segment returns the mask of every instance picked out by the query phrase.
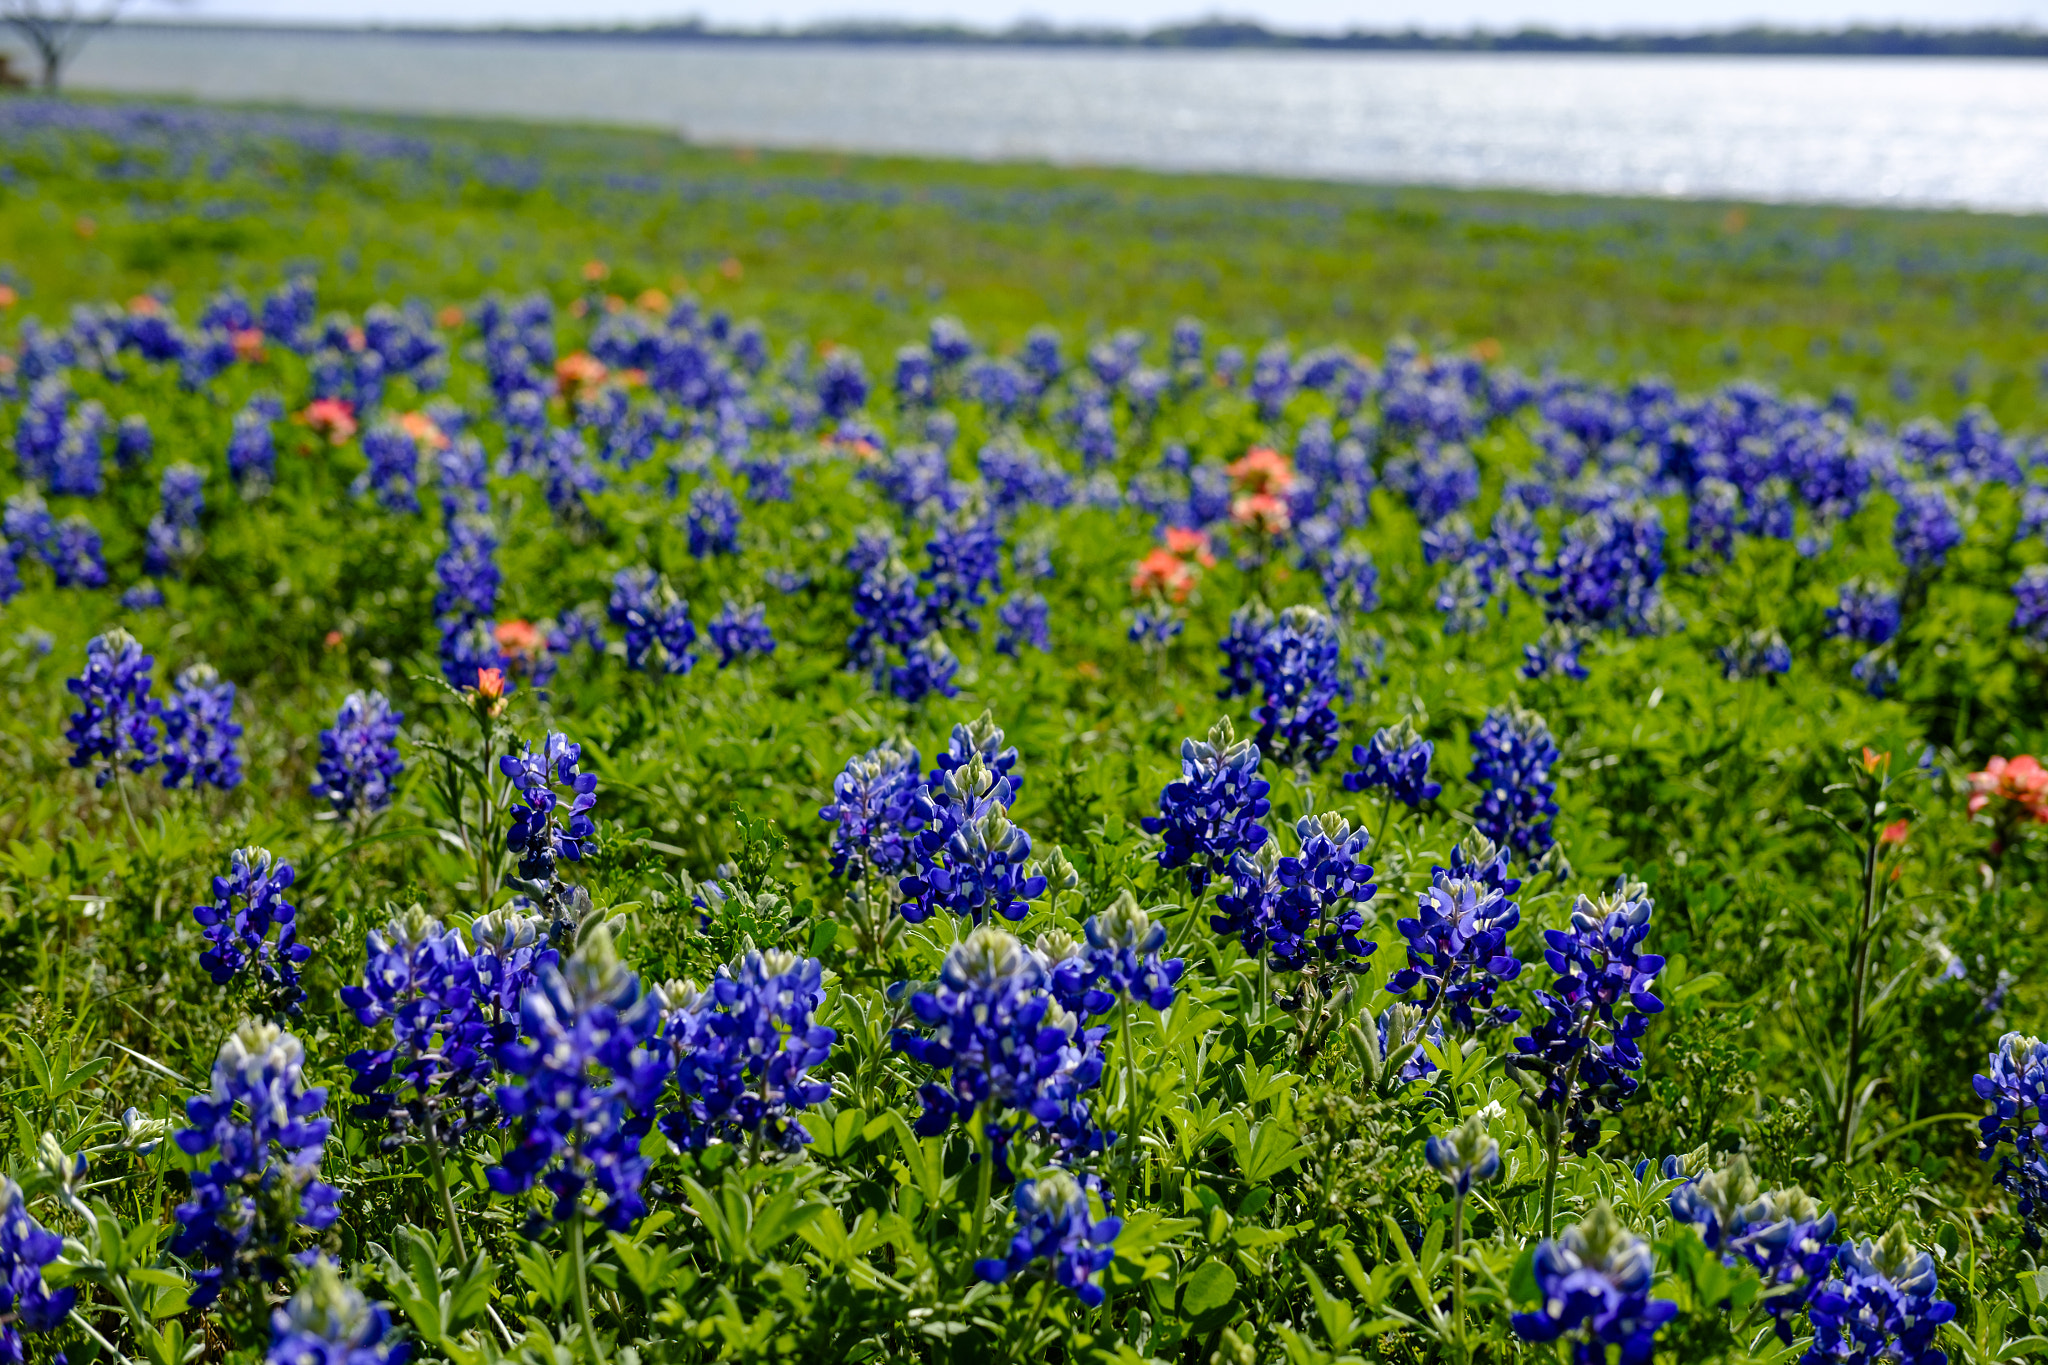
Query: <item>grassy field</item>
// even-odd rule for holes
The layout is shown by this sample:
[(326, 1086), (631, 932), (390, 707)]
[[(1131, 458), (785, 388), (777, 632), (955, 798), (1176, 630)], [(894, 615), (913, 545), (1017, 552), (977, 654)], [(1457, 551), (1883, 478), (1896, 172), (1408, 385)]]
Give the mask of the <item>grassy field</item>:
[(382, 1360), (401, 1336), (419, 1360), (1331, 1361), (2015, 1361), (2043, 1350), (2043, 910), (2048, 615), (2044, 225), (2039, 219), (1382, 188), (730, 151), (608, 130), (0, 100), (0, 434), (7, 435), (0, 880), (10, 1197), (64, 1244), (0, 1237), (29, 1360)]

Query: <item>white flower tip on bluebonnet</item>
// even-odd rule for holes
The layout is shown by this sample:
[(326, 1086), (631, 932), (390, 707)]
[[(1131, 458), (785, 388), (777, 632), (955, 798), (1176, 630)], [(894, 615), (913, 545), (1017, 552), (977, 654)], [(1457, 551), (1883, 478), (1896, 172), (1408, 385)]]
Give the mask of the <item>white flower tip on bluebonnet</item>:
[(942, 981), (956, 989), (964, 990), (1028, 975), (1040, 975), (1043, 970), (1036, 958), (1016, 936), (993, 925), (984, 924), (976, 928), (949, 949), (942, 968)]

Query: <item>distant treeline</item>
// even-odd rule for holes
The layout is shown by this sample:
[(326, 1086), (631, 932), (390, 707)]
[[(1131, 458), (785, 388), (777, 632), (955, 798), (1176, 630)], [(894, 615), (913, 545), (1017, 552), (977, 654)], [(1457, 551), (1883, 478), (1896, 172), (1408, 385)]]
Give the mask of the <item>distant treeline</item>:
[(839, 21), (792, 28), (723, 28), (690, 19), (646, 26), (462, 29), (407, 27), (387, 31), (449, 35), (677, 42), (733, 42), (1139, 48), (1144, 49), (1270, 49), (1327, 51), (1477, 51), (1481, 52), (1883, 56), (1892, 57), (2048, 57), (2048, 31), (2008, 28), (1942, 29), (1866, 26), (1816, 31), (1750, 26), (1703, 32), (1584, 34), (1530, 27), (1500, 32), (1478, 29), (1457, 33), (1417, 30), (1308, 33), (1277, 31), (1251, 21), (1214, 19), (1172, 24), (1141, 31), (1096, 27), (1060, 27), (1029, 21), (998, 30), (950, 24), (879, 21)]

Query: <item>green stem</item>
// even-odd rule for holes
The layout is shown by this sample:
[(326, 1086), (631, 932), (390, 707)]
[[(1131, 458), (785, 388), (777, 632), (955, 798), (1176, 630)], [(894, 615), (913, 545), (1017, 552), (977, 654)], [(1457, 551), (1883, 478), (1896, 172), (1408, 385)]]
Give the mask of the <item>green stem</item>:
[(426, 1145), (429, 1162), (457, 1259), (466, 1264), (469, 1258), (456, 1209), (445, 1171), (444, 1164), (437, 1138), (430, 1131)]
[(1452, 1275), (1453, 1309), (1452, 1332), (1455, 1356), (1460, 1360), (1467, 1358), (1464, 1348), (1465, 1323), (1462, 1248), (1464, 1229), (1465, 1194), (1459, 1193), (1454, 1200), (1452, 1239)]
[(1124, 1059), (1126, 1078), (1126, 1118), (1131, 1170), (1136, 1176), (1141, 1156), (1138, 1144), (1140, 1123), (1135, 1061), (1132, 1047), (1129, 1017), (1132, 1005), (1127, 997), (1123, 1002), (1119, 1014), (1120, 1044)]
[(133, 811), (127, 787), (126, 775), (115, 769), (115, 781), (130, 833), (132, 846), (139, 848), (142, 842), (139, 826)]
[(582, 1212), (579, 1208), (571, 1216), (569, 1227), (570, 1251), (575, 1263), (577, 1300), (580, 1325), (590, 1350), (591, 1358), (596, 1361), (603, 1361), (603, 1353), (594, 1325), (590, 1304), (584, 1237)]
[(1560, 1161), (1560, 1150), (1575, 1087), (1578, 1057), (1574, 1057), (1568, 1071), (1562, 1100), (1556, 1110), (1546, 1116), (1550, 1129), (1546, 1136), (1546, 1167), (1541, 1220), (1541, 1238), (1548, 1239), (1552, 1235), (1556, 1184)]
[(1853, 1153), (1856, 1087), (1861, 1078), (1863, 1037), (1866, 1026), (1866, 995), (1875, 916), (1878, 903), (1880, 876), (1880, 841), (1875, 835), (1867, 840), (1863, 855), (1863, 891), (1858, 931), (1852, 947), (1851, 1017), (1843, 1086), (1838, 1115), (1838, 1160), (1847, 1167)]
[(982, 1248), (987, 1208), (993, 1194), (993, 1157), (987, 1131), (987, 1111), (986, 1104), (978, 1107), (974, 1117), (974, 1137), (978, 1168), (976, 1186), (977, 1193), (971, 1212), (970, 1237), (970, 1253), (976, 1256)]
[(1381, 851), (1386, 833), (1393, 822), (1393, 812), (1396, 802), (1389, 794), (1382, 803), (1382, 811), (1377, 831), (1375, 832), (1370, 848), (1375, 858), (1383, 858)]

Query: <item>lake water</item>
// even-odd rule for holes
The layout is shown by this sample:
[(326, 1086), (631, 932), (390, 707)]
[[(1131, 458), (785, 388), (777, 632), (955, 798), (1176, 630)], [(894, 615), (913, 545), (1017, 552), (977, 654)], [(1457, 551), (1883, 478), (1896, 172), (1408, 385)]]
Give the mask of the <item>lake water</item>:
[(120, 29), (97, 38), (75, 64), (74, 83), (91, 89), (359, 109), (601, 121), (673, 129), (702, 142), (1467, 186), (2048, 211), (2048, 63), (2029, 61), (1124, 51), (642, 43), (321, 33), (180, 31)]

